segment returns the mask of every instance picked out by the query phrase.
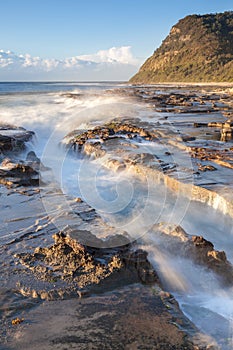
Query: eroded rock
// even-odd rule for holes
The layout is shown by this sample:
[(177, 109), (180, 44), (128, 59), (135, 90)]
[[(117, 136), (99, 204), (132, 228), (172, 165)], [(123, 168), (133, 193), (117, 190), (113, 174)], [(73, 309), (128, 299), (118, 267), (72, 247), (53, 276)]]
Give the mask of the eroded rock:
[[(116, 283), (125, 285), (141, 281), (142, 283), (149, 284), (158, 282), (158, 278), (156, 273), (147, 258), (147, 253), (140, 249), (134, 251), (128, 241), (124, 238), (126, 245), (107, 248), (88, 247), (82, 244), (76, 239), (77, 235), (66, 235), (61, 232), (53, 236), (55, 243), (48, 247), (39, 247), (35, 249), (33, 253), (27, 253), (17, 254), (16, 257), (25, 268), (30, 270), (36, 279), (52, 283), (52, 287), (45, 289), (37, 289), (20, 285), (19, 290), (23, 295), (35, 298), (48, 299), (58, 298), (62, 289), (64, 293), (62, 297), (70, 296), (79, 294), (87, 288), (91, 291), (98, 289), (100, 291), (115, 287)], [(119, 236), (111, 239), (116, 239), (115, 243), (119, 242)]]
[(137, 126), (126, 121), (113, 120), (111, 123), (106, 124), (102, 126), (98, 126), (93, 129), (88, 130), (83, 132), (77, 131), (77, 133), (73, 132), (67, 135), (65, 139), (69, 140), (68, 141), (68, 147), (71, 147), (75, 150), (79, 150), (79, 151), (83, 149), (85, 154), (94, 154), (96, 158), (99, 157), (104, 156), (106, 152), (105, 152), (101, 144), (108, 140), (122, 138), (127, 138), (131, 139), (136, 137), (140, 137), (146, 140), (151, 140), (154, 136), (147, 130), (141, 126)]
[(1, 161), (0, 174), (0, 183), (9, 187), (26, 186), (38, 186), (39, 182), (39, 172), (40, 160), (36, 156), (33, 151), (29, 152), (27, 157), (25, 161), (18, 161), (15, 156), (22, 152), (26, 147), (26, 143), (31, 140), (34, 135), (34, 131), (28, 131), (22, 127), (18, 127), (9, 125), (0, 125), (0, 157)]
[(28, 131), (22, 127), (18, 127), (10, 125), (0, 125), (0, 153), (5, 154), (11, 152), (19, 152), (25, 149), (25, 146), (26, 142), (30, 141), (34, 135), (34, 131)]
[(193, 260), (196, 264), (202, 265), (216, 273), (224, 284), (229, 285), (233, 285), (233, 267), (227, 259), (225, 252), (215, 250), (213, 243), (207, 240), (202, 236), (191, 236), (186, 233), (180, 226), (174, 225), (167, 225), (158, 225), (157, 229), (163, 234), (166, 234), (168, 238), (169, 244), (166, 245), (166, 249), (174, 254), (175, 249), (179, 251), (179, 255)]
[(1, 165), (3, 166), (0, 170), (0, 183), (9, 187), (28, 186), (38, 186), (40, 177), (39, 176), (39, 171), (34, 169), (32, 166), (27, 165), (22, 162), (23, 163), (14, 163), (10, 161), (6, 160), (4, 160)]

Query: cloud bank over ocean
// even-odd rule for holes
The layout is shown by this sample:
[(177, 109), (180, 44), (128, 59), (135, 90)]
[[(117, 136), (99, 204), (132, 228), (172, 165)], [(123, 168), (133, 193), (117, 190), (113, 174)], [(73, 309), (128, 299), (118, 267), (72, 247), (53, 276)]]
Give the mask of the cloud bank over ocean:
[(133, 57), (130, 46), (123, 46), (119, 47), (113, 47), (107, 50), (101, 50), (96, 53), (71, 57), (60, 60), (55, 58), (49, 59), (38, 57), (34, 57), (29, 54), (19, 54), (9, 51), (0, 50), (0, 80), (52, 80), (127, 80), (139, 68), (141, 61)]

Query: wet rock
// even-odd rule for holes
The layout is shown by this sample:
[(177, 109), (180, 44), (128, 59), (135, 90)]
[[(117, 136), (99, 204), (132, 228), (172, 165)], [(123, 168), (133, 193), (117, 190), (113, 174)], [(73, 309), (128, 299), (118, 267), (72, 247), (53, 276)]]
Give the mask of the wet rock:
[(215, 272), (220, 278), (223, 283), (227, 285), (233, 285), (233, 267), (227, 259), (225, 252), (221, 251), (221, 252), (214, 249), (214, 245), (210, 242), (206, 240), (201, 236), (193, 236), (192, 241), (193, 247), (191, 244), (187, 250), (188, 254), (198, 263), (203, 265)]
[[(76, 136), (74, 131), (65, 137), (65, 140), (68, 140), (68, 146), (76, 150), (80, 151), (83, 149), (86, 154), (93, 154), (96, 158), (105, 155), (105, 152), (101, 146), (101, 143), (112, 139), (116, 139), (124, 137), (130, 139), (137, 137), (143, 138), (147, 140), (151, 140), (153, 136), (150, 132), (143, 127), (132, 124), (126, 121), (119, 121), (113, 120), (113, 121), (102, 126), (98, 126), (93, 129), (88, 130), (81, 133), (78, 130)], [(101, 142), (97, 141), (100, 140)], [(96, 142), (93, 141), (96, 140)]]
[(233, 126), (233, 121), (229, 119), (228, 121), (223, 124), (223, 127), (228, 128), (232, 128)]
[(21, 319), (17, 317), (17, 318), (12, 320), (11, 322), (13, 326), (21, 324), (24, 320), (22, 317)]
[[(27, 287), (20, 285), (19, 292), (25, 296), (29, 296), (38, 297), (42, 299), (50, 300), (54, 298), (59, 298), (61, 285), (63, 285), (64, 297), (67, 295), (80, 294), (82, 290), (96, 290), (96, 288), (106, 290), (106, 288), (115, 288), (116, 282), (119, 286), (120, 281), (125, 285), (141, 281), (142, 283), (149, 284), (154, 283), (159, 281), (156, 273), (147, 258), (147, 253), (142, 250), (138, 250), (134, 251), (129, 241), (126, 237), (113, 236), (113, 239), (109, 238), (109, 245), (97, 238), (99, 246), (90, 246), (80, 243), (80, 230), (75, 232), (70, 232), (68, 236), (62, 232), (58, 233), (53, 236), (55, 243), (48, 247), (37, 247), (33, 253), (22, 253), (15, 256), (25, 268), (30, 270), (35, 278), (39, 280), (52, 283), (52, 288), (43, 289)], [(89, 231), (82, 231), (81, 236), (92, 235)], [(119, 244), (127, 243), (125, 245), (115, 246)]]
[(159, 230), (162, 234), (166, 234), (168, 237), (168, 242), (165, 248), (172, 253), (173, 255), (174, 251), (179, 251), (179, 255), (193, 260), (194, 262), (207, 268), (211, 270), (218, 275), (222, 283), (226, 285), (233, 285), (233, 267), (227, 259), (225, 252), (215, 250), (213, 243), (207, 240), (202, 236), (189, 236), (180, 226), (160, 224), (155, 226), (153, 230)]
[(26, 161), (37, 162), (38, 162), (39, 164), (40, 160), (36, 155), (34, 151), (30, 151), (30, 153), (29, 151), (26, 157)]
[(216, 171), (217, 169), (217, 168), (211, 165), (205, 165), (201, 164), (198, 166), (198, 170), (201, 171), (205, 172), (206, 171)]
[(39, 184), (39, 172), (31, 167), (31, 166), (23, 164), (24, 163), (15, 163), (7, 162), (3, 164), (7, 167), (4, 170), (4, 168), (0, 170), (0, 183), (1, 183), (8, 186), (38, 186)]
[[(125, 163), (129, 165), (142, 164), (142, 165), (147, 164), (145, 165), (150, 166), (160, 161), (157, 157), (158, 156), (148, 153), (140, 153), (138, 154), (136, 153), (129, 156), (129, 157), (124, 159)], [(162, 166), (162, 164), (159, 165)]]
[(163, 291), (159, 292), (159, 296), (160, 295), (162, 299), (168, 299), (172, 298), (172, 295), (168, 292), (161, 290)]
[(126, 167), (126, 166), (121, 160), (115, 159), (110, 159), (109, 161), (108, 159), (107, 166), (115, 171), (121, 171), (125, 169)]
[(14, 168), (15, 164), (16, 163), (12, 162), (10, 158), (6, 157), (7, 158), (4, 158), (1, 164), (1, 167), (7, 170), (9, 170), (13, 168)]
[(80, 203), (82, 203), (83, 202), (81, 198), (80, 197), (76, 197), (78, 198), (75, 198), (75, 202)]
[(100, 142), (97, 142), (93, 143), (85, 143), (83, 150), (85, 154), (94, 156), (95, 158), (99, 158), (104, 156), (106, 153), (106, 152), (102, 147)]
[(51, 171), (51, 168), (44, 166), (45, 165), (41, 162), (40, 158), (38, 158), (34, 151), (29, 151), (26, 157), (25, 164), (29, 165), (31, 167), (35, 170), (39, 172), (40, 171)]
[(133, 266), (137, 269), (140, 280), (144, 283), (149, 284), (154, 283), (159, 281), (159, 279), (155, 271), (152, 267), (147, 258), (148, 253), (140, 249), (136, 250), (137, 251), (127, 253), (123, 258), (124, 262), (125, 262), (126, 266)]
[(155, 272), (154, 269), (150, 268), (146, 268), (140, 267), (138, 269), (138, 273), (140, 278), (143, 283), (148, 284), (152, 284), (156, 282), (158, 282), (158, 277)]
[[(39, 183), (39, 171), (38, 167), (35, 167), (35, 157), (32, 162), (25, 161), (16, 162), (14, 156), (25, 149), (26, 143), (32, 139), (34, 132), (25, 130), (26, 129), (9, 125), (0, 125), (0, 151), (2, 158), (0, 173), (0, 183), (8, 187), (23, 186), (37, 186)], [(30, 152), (31, 156), (35, 152)]]
[(34, 131), (27, 131), (26, 129), (19, 127), (8, 125), (0, 125), (0, 153), (5, 154), (9, 153), (10, 152), (20, 152), (25, 149), (26, 142), (30, 141), (34, 135)]
[(190, 151), (191, 156), (194, 158), (198, 158), (204, 161), (211, 161), (222, 166), (227, 167), (232, 169), (233, 167), (233, 154), (231, 149), (221, 148), (217, 149), (213, 147), (209, 146), (211, 147), (190, 147), (189, 151)]
[(23, 150), (23, 143), (16, 143), (14, 138), (10, 137), (11, 136), (0, 135), (0, 151), (3, 153), (9, 152), (15, 150), (19, 151), (18, 150), (18, 148), (22, 147)]
[[(72, 246), (72, 249), (76, 250), (76, 246), (78, 243), (78, 248), (80, 247), (79, 244), (80, 244), (91, 247), (102, 247), (102, 245), (103, 241), (95, 236), (95, 235), (91, 233), (92, 232), (87, 230), (73, 229), (69, 229), (65, 231), (65, 236), (61, 238), (64, 241), (69, 240), (68, 244)], [(58, 240), (58, 235), (54, 236), (56, 242), (57, 238)]]
[(147, 262), (147, 258), (148, 254), (147, 252), (142, 250), (143, 249), (138, 249), (137, 251), (129, 252), (129, 253), (125, 255), (124, 260), (125, 261), (127, 265), (134, 265), (143, 267), (143, 265)]
[(182, 139), (184, 142), (187, 142), (196, 140), (196, 137), (184, 135), (183, 134)]
[(154, 226), (153, 230), (157, 230), (157, 229), (162, 232), (162, 233), (172, 237), (178, 238), (181, 242), (187, 242), (189, 241), (189, 237), (188, 235), (183, 228), (179, 225), (171, 225), (163, 223), (161, 223), (159, 224)]
[[(192, 339), (195, 334), (199, 340), (200, 335), (194, 326), (180, 311), (178, 305), (173, 307), (173, 315), (167, 307), (168, 301), (164, 302), (154, 289), (137, 284), (130, 287), (119, 288), (113, 292), (99, 295), (95, 295), (79, 300), (68, 300), (62, 303), (58, 301), (47, 303), (45, 313), (45, 305), (39, 305), (27, 313), (27, 317), (31, 322), (20, 333), (20, 337), (14, 334), (10, 339), (12, 348), (27, 349), (29, 343), (31, 349), (73, 349), (84, 350), (88, 349), (121, 350), (145, 349), (162, 350), (206, 350), (205, 341), (197, 342)], [(51, 325), (51, 315), (54, 317)], [(198, 342), (199, 346), (195, 346)]]
[(126, 235), (120, 234), (116, 234), (118, 235), (111, 236), (107, 238), (104, 242), (104, 246), (102, 242), (102, 246), (104, 247), (106, 248), (109, 247), (109, 248), (116, 247), (129, 246), (130, 244), (130, 240)]
[(219, 251), (211, 250), (213, 251), (208, 251), (208, 255), (207, 253), (208, 257), (214, 258), (213, 259), (216, 261), (217, 260), (221, 262), (226, 263), (227, 261), (226, 255), (224, 251)]
[(196, 122), (192, 125), (196, 128), (207, 127), (208, 125), (208, 123), (200, 123)]
[(79, 212), (78, 214), (84, 221), (88, 221), (87, 222), (92, 220), (97, 217), (97, 214), (95, 210), (93, 209), (87, 209), (89, 210)]
[(221, 141), (227, 141), (232, 139), (233, 137), (233, 128), (229, 127), (225, 127), (221, 129)]
[(215, 122), (211, 122), (206, 125), (209, 127), (211, 127), (222, 128), (223, 124), (224, 123)]
[(192, 236), (192, 241), (196, 247), (203, 249), (211, 250), (215, 247), (214, 246), (211, 242), (206, 240), (201, 236)]

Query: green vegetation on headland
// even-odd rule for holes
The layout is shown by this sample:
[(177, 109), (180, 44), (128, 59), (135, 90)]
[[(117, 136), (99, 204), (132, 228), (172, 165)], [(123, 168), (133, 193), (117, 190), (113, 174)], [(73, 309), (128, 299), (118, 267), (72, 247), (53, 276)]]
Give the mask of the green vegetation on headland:
[(130, 83), (145, 83), (143, 84), (170, 82), (233, 82), (233, 11), (218, 14), (196, 15), (190, 15), (180, 20), (177, 24), (173, 26), (170, 32), (161, 45), (145, 63), (141, 67), (138, 73), (130, 79)]

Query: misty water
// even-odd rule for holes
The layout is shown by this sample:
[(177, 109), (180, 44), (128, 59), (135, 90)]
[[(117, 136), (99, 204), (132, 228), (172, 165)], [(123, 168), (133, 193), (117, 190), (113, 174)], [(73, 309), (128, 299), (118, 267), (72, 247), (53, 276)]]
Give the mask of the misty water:
[[(215, 339), (227, 339), (227, 345), (221, 349), (231, 349), (233, 345), (233, 288), (223, 288), (215, 275), (201, 266), (194, 264), (190, 259), (179, 257), (179, 251), (167, 252), (165, 241), (153, 231), (153, 227), (156, 223), (165, 222), (182, 226), (189, 235), (202, 235), (213, 243), (216, 250), (224, 250), (229, 261), (233, 264), (233, 230), (232, 219), (211, 207), (174, 194), (162, 185), (156, 185), (149, 179), (142, 181), (131, 173), (126, 171), (116, 172), (107, 169), (101, 160), (95, 160), (88, 158), (84, 158), (66, 150), (62, 142), (65, 135), (73, 130), (91, 128), (117, 117), (139, 117), (147, 121), (151, 120), (156, 121), (159, 117), (158, 113), (153, 112), (150, 108), (124, 97), (117, 96), (106, 91), (120, 86), (112, 84), (91, 84), (36, 83), (32, 84), (0, 84), (0, 114), (1, 122), (21, 126), (36, 133), (34, 140), (28, 144), (28, 150), (34, 150), (42, 160), (43, 164), (52, 168), (58, 186), (65, 193), (75, 197), (81, 197), (96, 210), (110, 224), (129, 233), (133, 240), (137, 239), (139, 245), (149, 252), (149, 257), (159, 274), (165, 288), (175, 295), (184, 313), (203, 331)], [(154, 149), (149, 149), (152, 154)]]

